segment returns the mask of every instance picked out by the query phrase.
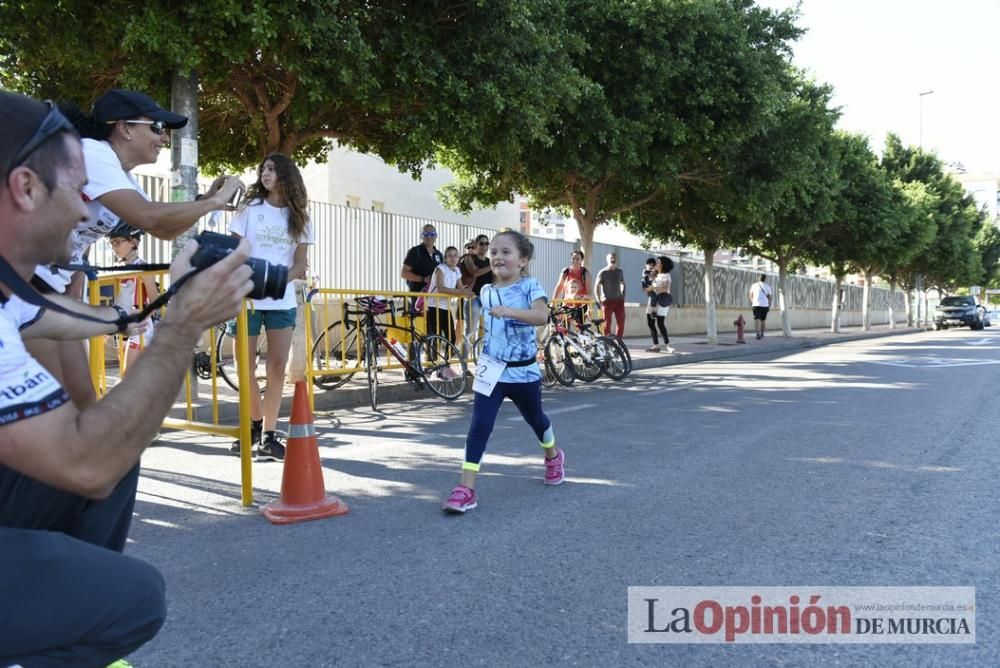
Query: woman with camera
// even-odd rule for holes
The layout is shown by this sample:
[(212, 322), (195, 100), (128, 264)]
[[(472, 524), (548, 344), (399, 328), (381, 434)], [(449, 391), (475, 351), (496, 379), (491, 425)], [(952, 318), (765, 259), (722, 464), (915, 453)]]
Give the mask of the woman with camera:
[[(296, 303), (293, 280), (305, 277), (308, 264), (307, 249), (314, 241), (312, 225), (307, 212), (307, 194), (300, 171), (292, 160), (281, 154), (272, 154), (261, 163), (257, 171), (258, 179), (248, 190), (243, 206), (230, 223), (229, 231), (234, 236), (250, 241), (251, 257), (288, 268), (288, 283), (281, 298), (252, 299), (253, 310), (248, 315), (248, 336), (249, 370), (256, 367), (255, 352), (262, 327), (266, 332), (266, 385), (262, 401), (255, 373), (250, 374), (257, 391), (251, 392), (251, 443), (258, 443), (255, 461), (283, 461), (285, 449), (275, 430), (283, 391), (285, 374), (296, 316)], [(229, 450), (239, 456), (240, 444), (237, 439)]]
[[(88, 181), (81, 191), (88, 210), (88, 219), (78, 224), (71, 238), (70, 264), (80, 264), (92, 244), (112, 231), (121, 221), (126, 220), (135, 227), (163, 239), (173, 239), (196, 223), (199, 218), (214, 210), (229, 208), (227, 202), (242, 185), (237, 177), (218, 178), (204, 198), (191, 202), (152, 202), (130, 172), (138, 165), (155, 163), (161, 149), (169, 144), (168, 130), (184, 127), (188, 121), (187, 117), (164, 110), (151, 98), (139, 92), (114, 89), (99, 96), (88, 116), (72, 104), (62, 109), (82, 138), (83, 155)], [(96, 399), (91, 381), (84, 342), (58, 342), (36, 338), (29, 345), (29, 351), (64, 384), (75, 404), (82, 408)], [(48, 266), (39, 266), (31, 283), (42, 292), (67, 293), (79, 299), (83, 293), (83, 276)]]

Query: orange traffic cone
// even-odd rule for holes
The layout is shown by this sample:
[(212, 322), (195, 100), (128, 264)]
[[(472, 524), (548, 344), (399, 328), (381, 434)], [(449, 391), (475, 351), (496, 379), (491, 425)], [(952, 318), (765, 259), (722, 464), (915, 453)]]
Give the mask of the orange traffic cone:
[(335, 497), (326, 496), (322, 468), (320, 462), (313, 418), (308, 399), (306, 385), (302, 380), (296, 383), (284, 464), (280, 499), (264, 507), (261, 513), (274, 524), (288, 524), (346, 514), (349, 510), (348, 506)]

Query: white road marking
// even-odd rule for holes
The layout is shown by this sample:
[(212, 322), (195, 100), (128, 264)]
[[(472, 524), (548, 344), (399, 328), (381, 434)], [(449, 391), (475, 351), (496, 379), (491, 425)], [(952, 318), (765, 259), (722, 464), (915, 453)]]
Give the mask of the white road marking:
[[(549, 410), (547, 409), (544, 411), (546, 415), (554, 415), (598, 407), (594, 404), (579, 404), (577, 405)], [(518, 416), (506, 418), (511, 421), (522, 421), (523, 419), (519, 414)]]
[(977, 346), (989, 344), (995, 342), (995, 339), (989, 338), (984, 338), (974, 341), (964, 341), (965, 344), (970, 345)]
[(903, 358), (895, 360), (865, 360), (870, 363), (909, 368), (939, 368), (980, 365), (996, 364), (1000, 364), (1000, 360), (994, 359), (988, 359), (982, 360), (963, 358), (949, 358), (920, 357), (916, 358)]

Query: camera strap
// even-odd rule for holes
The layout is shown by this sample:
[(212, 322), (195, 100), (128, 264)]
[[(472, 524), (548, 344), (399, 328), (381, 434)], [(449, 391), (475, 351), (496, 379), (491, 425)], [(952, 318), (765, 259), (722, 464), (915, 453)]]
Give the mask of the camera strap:
[(114, 320), (107, 320), (87, 314), (74, 311), (50, 300), (40, 293), (18, 274), (5, 258), (0, 255), (0, 281), (5, 285), (18, 297), (25, 302), (41, 308), (84, 320), (109, 325), (113, 325), (120, 330), (130, 323), (139, 322), (146, 319), (151, 313), (165, 305), (171, 297), (175, 295), (182, 285), (193, 276), (200, 272), (198, 268), (186, 274), (172, 284), (170, 288), (140, 311), (119, 317)]

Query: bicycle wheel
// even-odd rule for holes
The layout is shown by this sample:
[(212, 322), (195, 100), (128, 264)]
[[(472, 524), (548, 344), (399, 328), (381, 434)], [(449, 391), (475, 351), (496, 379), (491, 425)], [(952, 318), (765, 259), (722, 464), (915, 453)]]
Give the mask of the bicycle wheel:
[(603, 369), (596, 345), (593, 340), (585, 344), (577, 337), (570, 336), (567, 342), (567, 351), (576, 378), (586, 383), (594, 382), (602, 373)]
[(370, 405), (374, 411), (378, 411), (378, 342), (373, 339), (367, 339), (365, 346), (365, 362), (367, 369), (367, 376), (369, 388), (370, 400)]
[(576, 377), (573, 366), (565, 340), (561, 334), (552, 335), (545, 343), (544, 348), (546, 366), (559, 384), (570, 387), (574, 382)]
[[(358, 329), (353, 321), (348, 321), (346, 325), (339, 321), (330, 326), (318, 336), (312, 348), (311, 357), (315, 369), (319, 371), (349, 370), (360, 371), (364, 352), (363, 348), (359, 349)], [(314, 376), (313, 381), (315, 386), (324, 390), (333, 390), (352, 379), (354, 372), (325, 376)]]
[(633, 369), (633, 363), (629, 348), (625, 343), (624, 339), (616, 336), (612, 338), (623, 352), (627, 362), (627, 368), (626, 375), (630, 374)]
[(437, 335), (431, 335), (418, 342), (416, 348), (417, 368), (427, 386), (437, 395), (448, 400), (454, 400), (464, 392), (467, 384), (466, 365), (457, 346), (444, 337)]
[[(235, 360), (235, 335), (231, 334), (229, 324), (223, 323), (219, 327), (216, 344), (216, 371), (218, 376), (235, 391), (239, 392), (238, 381), (238, 375)], [(258, 381), (266, 380), (266, 375), (257, 374), (257, 368), (265, 342), (265, 337), (258, 335), (254, 360), (254, 367), (252, 371), (256, 376)]]
[(549, 364), (548, 363), (542, 348), (540, 348), (537, 358), (542, 377), (541, 382), (544, 387), (552, 387), (557, 384), (557, 379)]
[(604, 353), (607, 357), (608, 362), (602, 371), (610, 378), (617, 381), (624, 379), (628, 374), (628, 363), (623, 349), (618, 340), (610, 337), (602, 336), (598, 338), (598, 344), (604, 348)]

